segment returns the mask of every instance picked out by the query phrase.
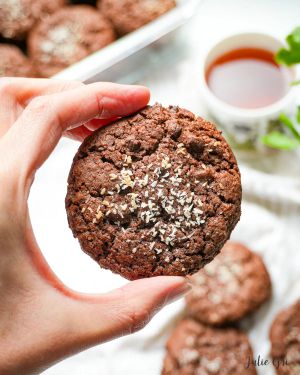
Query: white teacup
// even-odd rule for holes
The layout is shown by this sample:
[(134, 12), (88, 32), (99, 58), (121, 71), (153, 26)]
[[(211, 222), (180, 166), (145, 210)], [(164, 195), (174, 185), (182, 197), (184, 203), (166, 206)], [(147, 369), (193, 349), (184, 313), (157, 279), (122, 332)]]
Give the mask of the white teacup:
[[(209, 66), (219, 57), (230, 51), (240, 48), (260, 48), (275, 53), (283, 46), (282, 42), (276, 38), (270, 35), (262, 33), (254, 33), (247, 33), (237, 34), (228, 37), (215, 44), (208, 52), (202, 66), (202, 93), (209, 111), (218, 124), (222, 127), (229, 138), (238, 145), (248, 144), (255, 145), (259, 145), (258, 139), (270, 130), (281, 112), (285, 112), (289, 113), (295, 109), (295, 89), (291, 85), (284, 97), (270, 105), (264, 107), (252, 109), (245, 109), (233, 106), (228, 104), (216, 97), (207, 84), (206, 73)], [(295, 68), (288, 68), (292, 80), (296, 79), (296, 72)]]

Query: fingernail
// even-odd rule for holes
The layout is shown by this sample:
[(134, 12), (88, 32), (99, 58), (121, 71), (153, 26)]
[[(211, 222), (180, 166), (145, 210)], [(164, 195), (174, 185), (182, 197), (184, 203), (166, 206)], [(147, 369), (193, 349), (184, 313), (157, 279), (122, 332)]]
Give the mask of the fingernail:
[(190, 284), (185, 281), (182, 285), (175, 289), (171, 291), (168, 295), (166, 299), (166, 305), (169, 304), (170, 304), (177, 300), (181, 298), (191, 290), (191, 284)]
[(186, 276), (185, 279), (188, 285), (190, 285), (190, 289), (191, 288), (194, 286), (194, 282), (193, 284), (192, 280), (190, 276)]
[(146, 87), (141, 85), (127, 85), (128, 90), (137, 91), (135, 90), (144, 91), (148, 91), (150, 90)]
[(128, 85), (127, 88), (128, 86), (127, 90), (128, 94), (134, 95), (134, 94), (139, 96), (141, 95), (147, 99), (147, 103), (150, 99), (150, 91), (147, 87), (135, 85)]

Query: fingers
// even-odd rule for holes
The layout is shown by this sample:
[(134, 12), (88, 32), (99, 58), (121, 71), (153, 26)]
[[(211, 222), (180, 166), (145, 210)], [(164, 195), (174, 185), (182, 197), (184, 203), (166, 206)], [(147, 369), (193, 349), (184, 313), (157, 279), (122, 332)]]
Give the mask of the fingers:
[(189, 291), (190, 287), (186, 280), (181, 277), (156, 277), (148, 279), (138, 280), (130, 283), (124, 287), (104, 296), (87, 298), (74, 308), (70, 316), (74, 325), (78, 327), (77, 334), (77, 338), (80, 345), (89, 346), (121, 336), (132, 333), (144, 327), (161, 308), (179, 298)]
[(4, 338), (0, 343), (0, 374), (20, 374), (27, 375), (41, 372), (58, 361), (87, 348), (135, 331), (143, 327), (160, 308), (180, 296), (187, 290), (185, 279), (178, 277), (159, 277), (136, 281), (108, 295), (84, 297), (78, 295), (73, 297), (64, 295), (54, 288), (40, 281), (34, 272), (27, 275), (33, 277), (31, 288), (18, 293), (18, 309), (13, 307), (13, 319), (7, 318), (7, 323), (3, 330)]
[(117, 119), (118, 118), (112, 118), (110, 119), (102, 119), (104, 120), (98, 119), (94, 119), (83, 125), (66, 131), (64, 133), (65, 136), (72, 139), (77, 140), (81, 142), (89, 135), (94, 131), (100, 128), (101, 127), (106, 125)]
[(63, 133), (81, 125), (95, 118), (104, 119), (109, 119), (115, 117), (124, 116), (136, 111), (147, 104), (149, 100), (149, 91), (145, 88), (137, 86), (130, 86), (105, 83), (94, 83), (96, 84), (86, 85), (77, 89), (55, 94), (38, 97), (32, 100), (6, 135), (3, 142), (8, 148), (15, 147), (14, 154), (15, 165), (22, 168), (25, 176), (33, 176), (36, 170), (47, 158), (58, 142)]
[(0, 79), (0, 92), (6, 95), (14, 96), (17, 101), (24, 103), (28, 102), (31, 99), (36, 96), (44, 95), (61, 92), (72, 89), (77, 88), (85, 85), (81, 82), (77, 81), (64, 81), (51, 79), (37, 78), (25, 78), (17, 77), (13, 78), (5, 77)]
[(15, 78), (14, 78), (3, 77), (5, 78), (0, 78), (0, 138), (16, 120), (26, 104), (33, 98), (37, 96), (50, 94), (69, 90), (83, 86), (83, 83), (75, 81), (62, 81), (46, 79)]
[(83, 125), (74, 129), (68, 130), (64, 132), (64, 135), (69, 138), (77, 141), (82, 142), (85, 138), (91, 134), (93, 132)]
[(92, 131), (94, 131), (101, 127), (110, 123), (118, 119), (117, 117), (113, 117), (115, 118), (105, 119), (94, 119), (84, 125), (87, 128)]
[(151, 320), (153, 316), (165, 306), (180, 298), (190, 290), (190, 286), (184, 278), (180, 277), (156, 277), (154, 278), (140, 280), (130, 283), (124, 287), (109, 294), (105, 303), (109, 307), (110, 313), (114, 321), (107, 333), (110, 337), (129, 334), (141, 329)]

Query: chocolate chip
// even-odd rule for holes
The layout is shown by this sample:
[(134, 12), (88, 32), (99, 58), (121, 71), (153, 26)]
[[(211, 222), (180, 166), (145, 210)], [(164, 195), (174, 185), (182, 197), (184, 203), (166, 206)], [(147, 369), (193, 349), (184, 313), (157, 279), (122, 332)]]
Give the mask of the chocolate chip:
[(191, 134), (188, 134), (186, 138), (185, 145), (188, 151), (194, 158), (198, 160), (200, 159), (205, 147), (205, 145), (203, 141), (199, 138), (198, 138)]
[(141, 143), (140, 141), (135, 139), (132, 137), (128, 137), (127, 140), (128, 143), (128, 147), (131, 152), (135, 152), (139, 151), (141, 147)]
[(182, 130), (182, 127), (178, 122), (170, 120), (166, 122), (167, 130), (167, 131), (172, 139), (175, 140), (177, 140), (181, 134)]

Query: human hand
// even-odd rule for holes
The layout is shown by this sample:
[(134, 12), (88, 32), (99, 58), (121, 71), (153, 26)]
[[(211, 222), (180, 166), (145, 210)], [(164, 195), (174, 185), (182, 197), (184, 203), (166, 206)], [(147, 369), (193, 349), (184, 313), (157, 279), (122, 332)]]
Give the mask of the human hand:
[(0, 279), (0, 373), (21, 375), (38, 373), (67, 356), (89, 347), (135, 331), (143, 327), (158, 310), (187, 291), (188, 287), (184, 278), (178, 277), (158, 277), (131, 282), (124, 287), (103, 295), (85, 295), (71, 290), (60, 282), (46, 263), (36, 242), (30, 222), (27, 201), (36, 170), (40, 167), (53, 150), (63, 134), (82, 140), (95, 129), (107, 123), (113, 118), (127, 115), (146, 105), (149, 99), (148, 89), (136, 86), (125, 86), (106, 83), (98, 83), (89, 85), (40, 79), (2, 78), (0, 82)]

